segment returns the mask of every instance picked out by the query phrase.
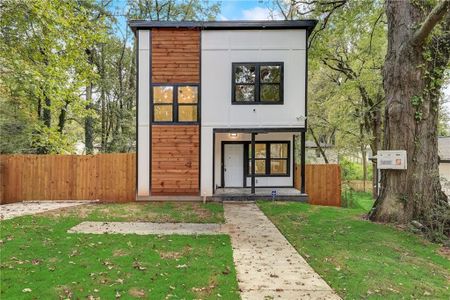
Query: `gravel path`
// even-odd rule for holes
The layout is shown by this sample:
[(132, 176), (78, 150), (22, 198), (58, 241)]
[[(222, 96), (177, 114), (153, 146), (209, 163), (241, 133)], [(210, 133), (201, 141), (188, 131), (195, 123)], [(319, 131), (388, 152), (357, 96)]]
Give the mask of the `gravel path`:
[(69, 207), (81, 205), (88, 203), (92, 203), (94, 201), (30, 201), (28, 202), (22, 202), (0, 205), (0, 220), (12, 219), (13, 218), (25, 215), (30, 215), (47, 211), (52, 210)]

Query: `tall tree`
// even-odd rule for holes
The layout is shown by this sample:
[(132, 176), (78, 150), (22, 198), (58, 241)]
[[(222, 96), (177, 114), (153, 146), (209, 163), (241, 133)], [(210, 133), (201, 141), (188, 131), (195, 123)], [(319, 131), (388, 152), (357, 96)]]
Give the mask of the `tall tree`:
[(390, 170), (383, 171), (381, 180), (382, 190), (370, 216), (371, 220), (380, 221), (406, 223), (417, 219), (430, 229), (437, 229), (442, 233), (450, 233), (450, 211), (446, 196), (441, 190), (439, 177), (437, 140), (440, 93), (445, 70), (449, 66), (450, 44), (450, 1), (405, 1), (387, 0), (386, 9), (388, 25), (388, 50), (384, 67), (383, 79), (386, 101), (384, 140), (384, 150), (407, 150), (407, 170), (402, 171)]
[(216, 16), (220, 11), (220, 3), (209, 3), (208, 1), (196, 0), (161, 0), (157, 1), (149, 0), (128, 0), (129, 10), (128, 14), (130, 18), (142, 19), (146, 19), (154, 21), (163, 21), (161, 20), (171, 21), (207, 20), (214, 20)]
[[(349, 1), (345, 0), (333, 1), (320, 0), (296, 1), (285, 1), (277, 0), (275, 6), (286, 19), (295, 19), (309, 17), (320, 19), (316, 31), (311, 34), (309, 51), (310, 67), (309, 120), (308, 125), (310, 134), (314, 141), (318, 140), (316, 136), (336, 135), (336, 141), (338, 148), (345, 148), (346, 152), (360, 152), (364, 168), (364, 177), (367, 177), (367, 149), (369, 145), (372, 153), (376, 153), (381, 146), (382, 126), (382, 113), (384, 105), (384, 93), (382, 87), (382, 76), (381, 72), (386, 51), (386, 35), (385, 16), (382, 2), (375, 0)], [(375, 181), (377, 176), (372, 176)]]
[(44, 153), (51, 153), (72, 152), (75, 136), (66, 132), (66, 121), (81, 116), (84, 110), (85, 102), (81, 94), (82, 89), (95, 75), (92, 68), (87, 62), (85, 49), (100, 39), (104, 32), (92, 24), (89, 18), (90, 12), (83, 3), (91, 3), (95, 0), (73, 1), (39, 0), (33, 1), (15, 0), (5, 0), (0, 3), (0, 55), (2, 71), (0, 75), (8, 93), (4, 97), (10, 100), (5, 102), (22, 101), (22, 109), (33, 112), (33, 127), (31, 152)]

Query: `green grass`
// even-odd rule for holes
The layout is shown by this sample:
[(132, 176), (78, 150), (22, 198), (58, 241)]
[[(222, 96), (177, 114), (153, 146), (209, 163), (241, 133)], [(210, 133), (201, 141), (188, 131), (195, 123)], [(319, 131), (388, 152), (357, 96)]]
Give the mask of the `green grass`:
[(154, 202), (150, 203), (146, 202), (130, 202), (132, 203), (114, 204), (109, 203), (101, 204), (92, 204), (66, 208), (47, 212), (40, 215), (44, 216), (55, 217), (79, 217), (91, 221), (131, 221), (154, 222), (169, 222), (208, 223), (224, 223), (223, 206), (219, 203), (208, 203), (204, 204), (193, 202), (182, 203), (178, 202)]
[[(68, 234), (67, 230), (82, 221), (146, 219), (143, 213), (133, 212), (124, 213), (124, 217), (117, 216), (116, 212), (121, 212), (130, 204), (120, 205), (107, 204), (81, 209), (57, 211), (35, 216), (26, 216), (1, 222), (0, 264), (1, 278), (0, 299), (113, 299), (133, 299), (137, 298), (154, 299), (216, 299), (220, 297), (224, 299), (239, 299), (236, 277), (232, 256), (232, 250), (229, 237), (225, 235), (209, 236), (160, 236)], [(168, 204), (146, 205), (138, 204), (145, 210), (152, 220), (161, 222), (168, 221), (188, 222), (197, 221), (210, 222), (223, 220), (221, 204), (211, 205), (188, 208), (191, 204)], [(209, 212), (203, 212), (203, 208)]]
[(386, 225), (374, 223), (361, 219), (370, 206), (366, 198), (363, 197), (355, 202), (359, 208), (353, 209), (313, 206), (300, 203), (286, 203), (262, 202), (257, 204), (318, 273), (345, 299), (420, 299), (424, 298), (435, 299), (450, 299), (450, 261), (446, 258), (439, 254), (439, 245), (432, 244), (411, 233)]
[(345, 198), (343, 202), (346, 203), (347, 208), (351, 208), (360, 209), (364, 211), (365, 212), (369, 212), (370, 210), (373, 206), (374, 201), (371, 194), (366, 192), (349, 191), (345, 193), (344, 198)]

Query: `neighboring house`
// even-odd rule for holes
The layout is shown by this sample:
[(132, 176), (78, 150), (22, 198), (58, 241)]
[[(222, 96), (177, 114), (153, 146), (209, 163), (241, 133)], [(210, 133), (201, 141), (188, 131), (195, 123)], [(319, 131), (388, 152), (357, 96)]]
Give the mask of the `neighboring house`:
[(130, 21), (129, 25), (135, 33), (137, 50), (137, 199), (190, 199), (202, 197), (226, 199), (245, 195), (249, 198), (259, 196), (271, 197), (272, 193), (301, 200), (306, 198), (304, 176), (301, 181), (301, 192), (294, 189), (294, 170), (295, 136), (301, 136), (302, 163), (300, 168), (304, 175), (307, 89), (307, 44), (309, 35), (316, 24), (315, 20), (296, 21), (243, 21), (177, 22)]
[(444, 190), (449, 197), (450, 195), (450, 137), (440, 137), (438, 138), (439, 160), (439, 171), (441, 178), (441, 182)]
[[(316, 143), (313, 141), (306, 141), (305, 145), (306, 149), (306, 163), (317, 164), (326, 164), (325, 159)], [(320, 143), (320, 147), (324, 151), (329, 164), (335, 164), (339, 163), (338, 154), (334, 146), (334, 145), (326, 143)]]

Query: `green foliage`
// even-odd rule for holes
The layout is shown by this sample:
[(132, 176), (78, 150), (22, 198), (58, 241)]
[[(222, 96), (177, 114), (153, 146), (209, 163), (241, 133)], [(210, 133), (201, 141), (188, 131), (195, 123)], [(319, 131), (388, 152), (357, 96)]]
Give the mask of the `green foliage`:
[[(341, 158), (339, 162), (341, 168), (342, 180), (363, 180), (364, 176), (363, 168), (362, 164), (356, 163), (344, 158)], [(372, 178), (372, 164), (368, 164), (368, 169), (367, 180), (371, 180)]]
[(164, 0), (158, 1), (136, 0), (128, 0), (129, 10), (129, 17), (133, 19), (162, 20), (180, 21), (193, 20), (214, 20), (216, 16), (220, 11), (221, 4), (219, 2), (213, 3), (209, 3), (208, 1), (196, 0)]
[[(136, 74), (135, 57), (131, 31), (127, 28), (119, 28), (120, 24), (114, 16), (115, 6), (109, 1), (84, 0), (80, 1), (40, 0), (33, 1), (21, 0), (4, 0), (0, 7), (0, 84), (2, 111), (0, 126), (2, 137), (0, 153), (72, 153), (81, 150), (75, 148), (89, 137), (92, 141), (92, 147), (101, 152), (127, 152), (135, 150)], [(127, 18), (162, 20), (213, 20), (220, 10), (220, 3), (210, 3), (198, 0), (181, 1), (169, 0), (156, 1), (130, 0), (127, 7)]]
[(316, 34), (310, 50), (309, 86), (308, 103), (308, 124), (319, 136), (326, 137), (333, 136), (338, 151), (342, 153), (355, 154), (370, 145), (375, 152), (380, 145), (376, 143), (376, 137), (379, 141), (381, 137), (381, 121), (377, 128), (373, 126), (375, 120), (381, 120), (381, 114), (384, 108), (384, 97), (381, 72), (386, 51), (386, 40), (387, 29), (384, 23), (385, 18), (383, 4), (379, 1), (348, 1), (345, 5), (335, 10), (328, 20), (326, 28)]
[(257, 204), (297, 250), (319, 274), (344, 299), (404, 299), (413, 298), (448, 299), (450, 295), (447, 280), (450, 276), (450, 261), (439, 253), (439, 245), (429, 243), (418, 236), (391, 226), (367, 221), (362, 218), (367, 212), (366, 195), (360, 194), (355, 202), (364, 208), (349, 209), (315, 206), (299, 203), (286, 203), (262, 202)]
[[(103, 41), (106, 32), (102, 17), (98, 17), (97, 12), (94, 8), (94, 0), (84, 1), (80, 4), (73, 1), (41, 0), (35, 1), (13, 1), (7, 0), (2, 2), (2, 8), (0, 14), (0, 62), (2, 66), (1, 82), (6, 88), (5, 103), (20, 105), (27, 115), (33, 115), (32, 147), (35, 152), (44, 153), (71, 151), (68, 141), (72, 140), (70, 133), (64, 131), (67, 120), (83, 118), (85, 103), (80, 90), (89, 82), (96, 79), (95, 71), (88, 62), (85, 50), (94, 44)], [(2, 132), (3, 136), (10, 132)]]

